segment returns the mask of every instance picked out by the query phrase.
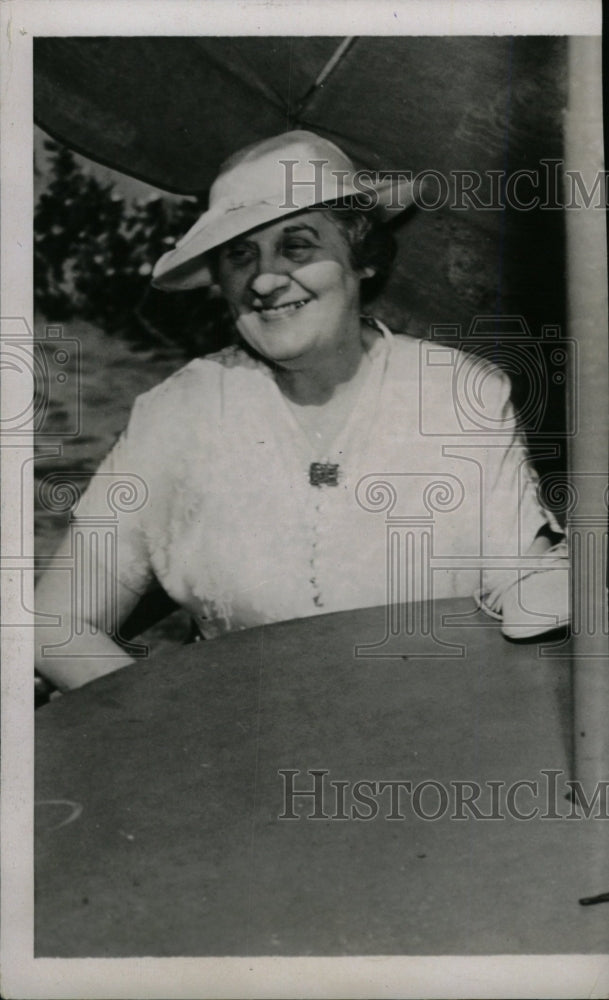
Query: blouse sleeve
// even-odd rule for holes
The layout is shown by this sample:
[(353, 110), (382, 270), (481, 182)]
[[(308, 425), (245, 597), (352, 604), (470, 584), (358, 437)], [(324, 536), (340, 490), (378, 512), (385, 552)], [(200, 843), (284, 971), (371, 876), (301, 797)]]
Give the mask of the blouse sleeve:
[(146, 395), (136, 398), (127, 427), (101, 463), (72, 513), (72, 526), (75, 531), (86, 532), (87, 544), (94, 547), (97, 561), (104, 562), (108, 573), (131, 591), (141, 595), (148, 589), (154, 577), (150, 561), (146, 527), (149, 510), (154, 497), (154, 450), (151, 440), (151, 428), (146, 412)]
[[(498, 431), (485, 455), (485, 519), (483, 535), (484, 554), (489, 557), (489, 567), (483, 572), (483, 589), (488, 590), (511, 583), (517, 575), (518, 558), (525, 555), (541, 529), (547, 526), (553, 533), (562, 536), (564, 532), (552, 513), (544, 508), (539, 498), (539, 479), (530, 459), (524, 435), (519, 425), (511, 399), (511, 385), (507, 376), (499, 373), (498, 379), (497, 414)], [(493, 565), (493, 557), (506, 557), (505, 566)]]

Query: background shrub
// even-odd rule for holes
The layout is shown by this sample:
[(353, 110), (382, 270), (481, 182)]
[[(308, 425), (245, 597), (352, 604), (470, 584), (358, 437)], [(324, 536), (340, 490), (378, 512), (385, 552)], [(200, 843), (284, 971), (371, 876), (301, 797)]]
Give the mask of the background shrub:
[(34, 288), (36, 308), (50, 321), (60, 321), (79, 316), (101, 325), (107, 332), (120, 334), (141, 345), (165, 344), (179, 347), (188, 357), (216, 350), (233, 339), (232, 325), (223, 301), (206, 289), (171, 294), (150, 288), (150, 276), (155, 262), (192, 225), (202, 210), (195, 199), (172, 200), (155, 193), (144, 199), (127, 201), (112, 183), (104, 182), (77, 163), (72, 152), (48, 139), (45, 146), (49, 154), (50, 182), (38, 199), (34, 219)]

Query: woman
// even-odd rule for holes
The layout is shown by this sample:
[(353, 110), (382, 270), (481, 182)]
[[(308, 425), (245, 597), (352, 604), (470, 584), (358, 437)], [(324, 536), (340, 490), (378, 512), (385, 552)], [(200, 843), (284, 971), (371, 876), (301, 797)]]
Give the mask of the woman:
[[(177, 603), (188, 609), (204, 636), (288, 618), (399, 601), (462, 596), (482, 588), (492, 612), (503, 614), (506, 634), (530, 635), (565, 622), (567, 602), (564, 562), (551, 547), (562, 532), (537, 499), (536, 482), (511, 408), (509, 379), (489, 363), (454, 351), (451, 362), (457, 388), (477, 379), (484, 389), (474, 420), (462, 427), (463, 400), (446, 391), (446, 367), (424, 367), (418, 340), (392, 334), (381, 322), (361, 315), (362, 284), (383, 277), (393, 252), (385, 221), (413, 201), (410, 183), (363, 185), (350, 160), (335, 145), (311, 133), (298, 131), (263, 140), (227, 160), (210, 192), (210, 208), (180, 242), (156, 264), (153, 284), (173, 290), (217, 283), (230, 308), (242, 343), (207, 358), (197, 359), (136, 401), (127, 429), (103, 464), (76, 508), (71, 533), (39, 587), (38, 609), (61, 623), (39, 628), (39, 644), (38, 670), (61, 689), (79, 685), (132, 661), (114, 639), (140, 598), (157, 580)], [(402, 561), (407, 590), (390, 582), (386, 519), (393, 516), (409, 524), (409, 543)], [(555, 594), (549, 604), (546, 584), (532, 606), (522, 600), (520, 576), (533, 592), (544, 565), (553, 573)], [(422, 426), (423, 399), (441, 432), (429, 434)], [(121, 483), (133, 492), (131, 503), (116, 503)]]

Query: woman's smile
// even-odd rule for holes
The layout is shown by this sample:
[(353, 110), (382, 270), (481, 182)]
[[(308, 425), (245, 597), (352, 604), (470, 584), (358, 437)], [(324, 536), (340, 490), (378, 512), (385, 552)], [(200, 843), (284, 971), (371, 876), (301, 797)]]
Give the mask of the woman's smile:
[(308, 304), (312, 300), (306, 297), (305, 299), (295, 300), (279, 303), (277, 305), (271, 306), (264, 304), (259, 305), (254, 304), (254, 311), (258, 313), (265, 321), (273, 321), (277, 319), (282, 319), (292, 315)]

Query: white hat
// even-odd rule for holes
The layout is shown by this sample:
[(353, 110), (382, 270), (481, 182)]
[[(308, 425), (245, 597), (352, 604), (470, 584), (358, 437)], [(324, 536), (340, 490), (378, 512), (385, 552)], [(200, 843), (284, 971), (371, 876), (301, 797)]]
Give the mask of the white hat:
[(169, 290), (187, 289), (211, 284), (212, 278), (204, 256), (208, 251), (245, 232), (308, 208), (355, 196), (362, 207), (376, 208), (380, 217), (386, 219), (405, 209), (413, 200), (413, 183), (402, 175), (376, 182), (368, 172), (358, 174), (352, 162), (335, 144), (308, 131), (291, 131), (253, 144), (232, 155), (223, 165), (210, 190), (209, 208), (171, 250), (158, 259), (152, 274), (152, 285)]

